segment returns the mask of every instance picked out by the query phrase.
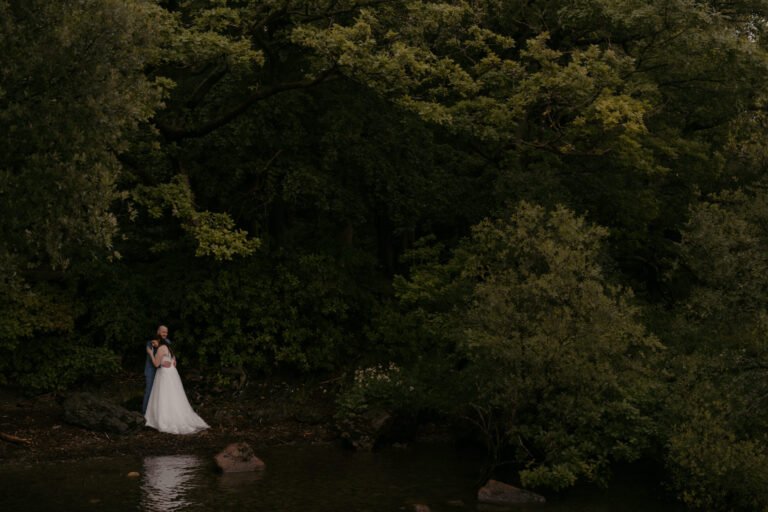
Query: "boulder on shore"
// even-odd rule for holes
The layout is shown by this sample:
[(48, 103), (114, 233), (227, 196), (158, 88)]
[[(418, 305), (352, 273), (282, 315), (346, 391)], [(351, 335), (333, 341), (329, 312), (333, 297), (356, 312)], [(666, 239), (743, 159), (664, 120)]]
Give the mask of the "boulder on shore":
[(145, 423), (145, 419), (140, 413), (128, 410), (105, 399), (96, 396), (90, 393), (82, 392), (68, 395), (62, 404), (64, 411), (63, 419), (67, 422), (94, 431), (107, 432), (121, 434), (126, 434), (137, 430), (143, 427)]
[(489, 480), (478, 492), (478, 501), (482, 503), (503, 505), (527, 503), (543, 503), (547, 500), (541, 495), (507, 484), (494, 480)]
[(244, 441), (239, 443), (232, 443), (214, 457), (215, 462), (218, 468), (224, 473), (245, 472), (261, 470), (265, 468), (265, 463), (255, 456), (253, 449)]

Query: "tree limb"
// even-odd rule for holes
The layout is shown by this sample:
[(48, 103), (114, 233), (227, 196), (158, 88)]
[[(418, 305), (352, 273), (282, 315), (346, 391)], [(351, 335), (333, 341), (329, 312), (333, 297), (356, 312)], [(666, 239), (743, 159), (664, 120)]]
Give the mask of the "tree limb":
[(163, 122), (159, 119), (154, 120), (155, 124), (168, 142), (173, 142), (191, 138), (195, 138), (204, 136), (229, 123), (247, 111), (251, 106), (260, 101), (280, 93), (292, 90), (310, 88), (337, 76), (335, 66), (320, 73), (314, 77), (292, 82), (286, 82), (272, 86), (258, 89), (233, 108), (216, 118), (195, 127), (188, 128), (172, 126)]
[(226, 75), (229, 70), (225, 62), (215, 67), (213, 71), (206, 76), (195, 89), (191, 97), (187, 100), (186, 105), (188, 108), (193, 109), (197, 107), (212, 88)]
[(400, 0), (370, 0), (368, 1), (357, 2), (348, 7), (341, 9), (333, 10), (312, 14), (307, 13), (309, 12), (292, 11), (288, 11), (288, 14), (295, 16), (301, 17), (304, 23), (340, 16), (352, 13), (361, 9), (368, 7), (374, 7), (378, 5), (392, 3), (396, 3)]

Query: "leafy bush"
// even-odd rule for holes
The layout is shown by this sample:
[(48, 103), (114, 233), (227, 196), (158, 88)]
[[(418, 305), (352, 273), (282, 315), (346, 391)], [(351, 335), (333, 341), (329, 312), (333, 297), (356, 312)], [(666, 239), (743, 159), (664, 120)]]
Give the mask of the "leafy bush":
[[(757, 408), (750, 390), (744, 388), (743, 375), (736, 375), (723, 367), (735, 367), (735, 359), (728, 357), (703, 358), (687, 357), (680, 361), (679, 378), (666, 411), (675, 419), (668, 427), (666, 462), (670, 473), (671, 483), (684, 503), (692, 508), (704, 510), (768, 510), (768, 491), (764, 483), (768, 480), (768, 436), (760, 425), (765, 425), (765, 414)], [(722, 364), (713, 364), (714, 359)]]
[(120, 352), (142, 354), (141, 348), (158, 323), (168, 323), (178, 356), (185, 365), (206, 368), (211, 375), (231, 369), (253, 372), (268, 372), (278, 367), (304, 372), (334, 369), (355, 346), (349, 342), (365, 316), (357, 313), (366, 305), (354, 292), (350, 276), (332, 257), (315, 254), (281, 257), (260, 255), (219, 265), (213, 271), (208, 260), (168, 253), (151, 271), (142, 266), (118, 268), (95, 278), (93, 295), (98, 297), (90, 311), (90, 326), (100, 333)]
[(768, 230), (768, 195), (765, 184), (758, 184), (749, 189), (726, 192), (708, 198), (692, 209), (690, 219), (683, 231), (678, 272), (674, 278), (688, 283), (688, 293), (676, 304), (666, 335), (676, 354), (670, 361), (668, 372), (675, 376), (664, 409), (664, 431), (668, 432), (666, 458), (673, 486), (683, 501), (691, 507), (710, 510), (764, 510), (768, 508), (768, 438), (765, 433), (768, 425), (768, 345), (764, 336), (768, 325), (768, 272)]
[(409, 391), (413, 391), (413, 386), (408, 386), (403, 379), (399, 367), (391, 362), (386, 365), (380, 364), (369, 367), (355, 369), (352, 384), (338, 397), (339, 416), (345, 417), (360, 414), (366, 411), (372, 406), (387, 408), (394, 408), (398, 402), (402, 401), (403, 395)]
[(75, 323), (82, 311), (82, 307), (67, 284), (72, 282), (64, 280), (65, 286), (55, 286), (39, 283), (33, 286), (6, 273), (6, 278), (0, 285), (0, 383), (17, 385), (28, 391), (39, 392), (65, 389), (78, 382), (92, 378), (98, 378), (112, 373), (119, 368), (118, 359), (114, 352), (88, 337), (75, 337)]
[(349, 316), (353, 307), (347, 289), (347, 278), (331, 258), (318, 255), (305, 255), (280, 262), (256, 260), (220, 272), (193, 285), (183, 299), (180, 314), (184, 326), (179, 333), (194, 343), (196, 355), (201, 363), (217, 362), (223, 365), (243, 365), (251, 369), (265, 371), (277, 365), (296, 368), (303, 371), (334, 368), (347, 348), (348, 340), (353, 339), (347, 327), (356, 320)]
[(97, 381), (102, 378), (113, 375), (120, 369), (119, 358), (114, 352), (102, 347), (81, 346), (79, 340), (69, 340), (51, 340), (51, 344), (46, 344), (42, 347), (38, 346), (35, 352), (16, 365), (17, 377), (17, 383), (25, 389), (38, 392), (55, 390), (59, 391), (67, 389), (78, 382), (89, 381)]
[(630, 292), (610, 283), (600, 264), (600, 242), (607, 232), (561, 207), (551, 212), (523, 202), (508, 218), (482, 221), (446, 264), (433, 261), (414, 268), (410, 280), (400, 282), (400, 299), (422, 313), (433, 336), (442, 336), (446, 346), (454, 345), (463, 362), (459, 375), (463, 389), (474, 390), (464, 410), (477, 412), (477, 422), (489, 436), (501, 432), (500, 442), (517, 447), (517, 462), (526, 468), (520, 474), (525, 485), (564, 488), (581, 479), (605, 482), (611, 460), (633, 460), (643, 453), (656, 432), (649, 412), (655, 407), (657, 382), (651, 366), (661, 343), (644, 331)]

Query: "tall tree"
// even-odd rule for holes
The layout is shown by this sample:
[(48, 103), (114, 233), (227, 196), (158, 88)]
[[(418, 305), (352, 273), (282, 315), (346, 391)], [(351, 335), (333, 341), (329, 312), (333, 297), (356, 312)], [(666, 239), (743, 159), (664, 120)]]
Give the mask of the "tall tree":
[(612, 462), (636, 459), (646, 453), (655, 435), (653, 417), (659, 383), (652, 370), (656, 352), (662, 348), (657, 338), (645, 331), (630, 292), (612, 284), (610, 275), (601, 267), (601, 240), (607, 232), (561, 207), (551, 211), (523, 202), (502, 219), (486, 219), (473, 227), (471, 238), (464, 240), (446, 264), (433, 262), (417, 266), (410, 280), (400, 279), (398, 288), (406, 318), (416, 315), (424, 319), (416, 329), (425, 340), (441, 339), (456, 361), (464, 360), (442, 378), (461, 381), (467, 395), (464, 413), (475, 420), (496, 450), (512, 447), (515, 464), (525, 485), (564, 489), (583, 479), (606, 483)]
[[(95, 351), (89, 359), (82, 343), (73, 343), (75, 321), (81, 306), (63, 271), (95, 257), (109, 257), (117, 222), (110, 209), (118, 193), (115, 183), (120, 170), (118, 155), (126, 149), (125, 136), (151, 117), (162, 98), (163, 82), (147, 78), (144, 70), (158, 60), (167, 16), (151, 2), (88, 1), (36, 2), (0, 1), (0, 84), (0, 230), (0, 304), (3, 320), (0, 330), (1, 374), (8, 377), (8, 367), (35, 369), (40, 379), (26, 383), (44, 388), (64, 384), (103, 362), (109, 353)], [(34, 341), (25, 351), (19, 348), (24, 341)]]

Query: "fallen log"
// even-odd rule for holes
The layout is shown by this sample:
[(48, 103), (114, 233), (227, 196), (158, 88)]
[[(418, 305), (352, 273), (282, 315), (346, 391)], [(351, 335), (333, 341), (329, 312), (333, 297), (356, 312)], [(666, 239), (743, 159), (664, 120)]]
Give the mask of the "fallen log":
[(6, 433), (0, 432), (0, 439), (11, 443), (20, 444), (26, 446), (31, 446), (32, 443), (31, 440), (19, 437)]

